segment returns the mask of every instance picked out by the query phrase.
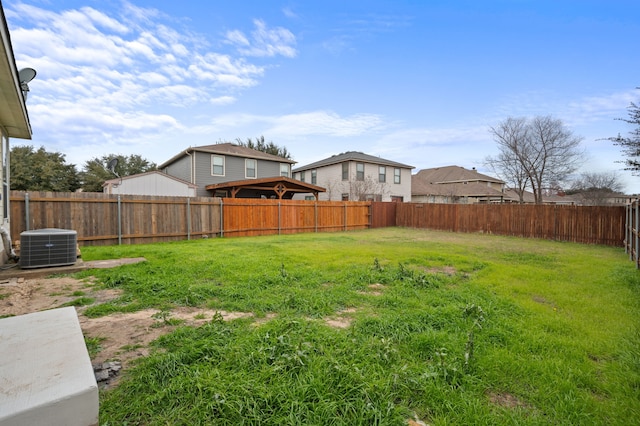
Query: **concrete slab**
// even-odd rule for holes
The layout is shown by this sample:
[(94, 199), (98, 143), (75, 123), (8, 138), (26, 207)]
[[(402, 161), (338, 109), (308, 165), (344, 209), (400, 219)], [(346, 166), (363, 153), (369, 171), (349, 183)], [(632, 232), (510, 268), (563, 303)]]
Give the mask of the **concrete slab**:
[(46, 425), (85, 426), (97, 424), (99, 407), (98, 388), (75, 308), (67, 307), (18, 316), (0, 319), (0, 426)]
[(29, 269), (22, 269), (16, 264), (12, 267), (0, 270), (0, 280), (12, 278), (40, 278), (56, 274), (69, 274), (92, 268), (100, 269), (117, 267), (121, 265), (137, 263), (147, 261), (142, 257), (136, 258), (125, 258), (105, 260), (89, 261), (85, 262), (79, 258), (75, 264), (66, 266), (48, 267)]

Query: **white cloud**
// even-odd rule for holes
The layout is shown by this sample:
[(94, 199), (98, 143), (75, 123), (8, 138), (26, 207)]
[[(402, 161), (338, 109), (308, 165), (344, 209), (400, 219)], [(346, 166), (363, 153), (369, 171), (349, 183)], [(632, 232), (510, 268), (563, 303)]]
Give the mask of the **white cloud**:
[[(111, 144), (141, 143), (179, 129), (198, 128), (187, 108), (209, 107), (233, 104), (241, 91), (256, 85), (265, 73), (265, 66), (253, 64), (246, 58), (213, 49), (204, 37), (179, 27), (174, 18), (150, 8), (143, 8), (124, 2), (120, 11), (109, 14), (90, 7), (53, 12), (42, 8), (19, 3), (5, 9), (10, 25), (13, 46), (18, 67), (30, 66), (37, 70), (37, 77), (30, 85), (28, 107), (34, 134), (34, 144), (59, 144), (62, 140), (67, 144), (65, 150), (74, 150), (75, 145), (107, 146)], [(285, 28), (270, 29), (261, 21), (255, 21), (256, 29), (245, 47), (254, 55), (295, 57), (295, 37)], [(236, 45), (241, 42), (241, 32), (237, 32)]]
[(217, 129), (241, 127), (261, 126), (263, 133), (285, 138), (320, 135), (336, 137), (348, 137), (361, 135), (381, 130), (385, 125), (382, 117), (374, 114), (355, 114), (350, 116), (342, 117), (331, 111), (315, 111), (303, 113), (275, 116), (242, 114), (229, 114), (215, 117), (212, 121), (212, 126)]
[(232, 96), (221, 96), (219, 97), (210, 99), (210, 103), (216, 105), (228, 105), (234, 103), (236, 100), (236, 98)]
[(242, 32), (238, 30), (228, 31), (226, 34), (227, 43), (236, 46), (239, 53), (246, 56), (265, 57), (271, 57), (279, 55), (292, 58), (296, 56), (297, 52), (295, 48), (296, 40), (295, 36), (287, 29), (280, 27), (269, 29), (264, 21), (257, 19), (254, 22), (255, 28), (251, 35), (251, 40)]
[(297, 19), (298, 17), (298, 15), (289, 7), (285, 7), (282, 9), (282, 13), (288, 18), (293, 19)]
[(372, 114), (356, 114), (346, 117), (342, 117), (335, 113), (330, 111), (316, 111), (312, 112), (286, 115), (273, 120), (272, 126), (268, 131), (269, 133), (293, 135), (324, 135), (342, 137), (354, 136), (359, 135), (377, 130), (383, 125), (383, 121), (380, 116)]
[(586, 97), (577, 101), (570, 102), (568, 106), (568, 114), (573, 124), (582, 124), (605, 119), (611, 121), (613, 117), (620, 118), (626, 118), (627, 114), (626, 108), (633, 102), (638, 102), (640, 91), (635, 89), (629, 91), (612, 93), (607, 95)]

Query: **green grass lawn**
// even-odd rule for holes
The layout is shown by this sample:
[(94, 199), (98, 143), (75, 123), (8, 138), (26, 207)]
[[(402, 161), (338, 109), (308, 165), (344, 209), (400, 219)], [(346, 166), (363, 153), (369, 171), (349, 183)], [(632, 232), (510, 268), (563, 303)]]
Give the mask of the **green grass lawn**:
[[(623, 249), (536, 240), (394, 228), (358, 232), (201, 240), (162, 244), (82, 248), (84, 260), (144, 256), (148, 262), (80, 273), (99, 277), (99, 286), (123, 289), (120, 299), (88, 308), (87, 315), (98, 316), (153, 307), (170, 312), (172, 307), (184, 305), (254, 313), (254, 317), (225, 322), (219, 316), (199, 328), (183, 326), (155, 341), (151, 355), (134, 363), (116, 388), (101, 393), (100, 422), (104, 425), (137, 424), (153, 425), (244, 424), (279, 425), (402, 425), (415, 418), (432, 425), (502, 424), (627, 425), (640, 422), (640, 275)], [(327, 324), (326, 318), (341, 319), (350, 325), (342, 328)]]

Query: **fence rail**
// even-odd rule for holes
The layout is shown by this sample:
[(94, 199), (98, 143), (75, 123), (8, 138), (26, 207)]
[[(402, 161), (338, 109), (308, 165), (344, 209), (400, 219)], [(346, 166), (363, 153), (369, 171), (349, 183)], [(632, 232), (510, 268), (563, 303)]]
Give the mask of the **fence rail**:
[[(610, 207), (555, 206), (551, 205), (476, 205), (366, 202), (327, 202), (284, 200), (133, 196), (92, 193), (64, 193), (11, 191), (11, 239), (19, 242), (21, 232), (34, 229), (51, 228), (73, 229), (77, 231), (79, 245), (133, 244), (218, 236), (244, 236), (309, 232), (329, 232), (393, 226), (526, 237), (625, 247), (637, 257), (638, 249), (639, 209), (625, 210), (624, 206)], [(625, 224), (625, 220), (635, 224), (633, 228)]]

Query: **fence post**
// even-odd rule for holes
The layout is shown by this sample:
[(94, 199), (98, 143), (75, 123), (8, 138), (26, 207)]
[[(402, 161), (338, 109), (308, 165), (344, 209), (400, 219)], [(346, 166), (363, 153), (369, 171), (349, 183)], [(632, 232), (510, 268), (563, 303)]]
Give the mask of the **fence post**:
[(223, 214), (224, 207), (223, 204), (223, 200), (224, 199), (220, 198), (220, 237), (222, 238), (224, 237)]
[(344, 202), (344, 230), (347, 231), (347, 202)]
[(122, 218), (121, 209), (121, 196), (122, 195), (118, 194), (117, 199), (117, 210), (118, 230), (118, 245), (122, 245), (122, 229), (121, 216)]
[(632, 226), (631, 223), (631, 218), (632, 216), (631, 211), (633, 203), (631, 203), (625, 206), (625, 253), (629, 254), (630, 260), (632, 260), (631, 253), (631, 248), (632, 240), (631, 242), (632, 235), (630, 231)]
[(281, 233), (281, 203), (282, 202), (278, 201), (278, 235), (282, 234)]
[(190, 198), (187, 197), (187, 240), (190, 240), (191, 238), (191, 215), (190, 202)]
[(26, 231), (30, 231), (30, 217), (29, 212), (30, 208), (29, 204), (29, 194), (27, 191), (25, 194), (25, 211)]
[(316, 234), (318, 231), (318, 204), (316, 200), (314, 203), (314, 229)]
[(632, 249), (633, 253), (633, 261), (634, 261), (636, 265), (636, 269), (638, 269), (638, 233), (638, 227), (640, 227), (640, 216), (638, 216), (638, 213), (640, 213), (640, 203), (635, 203), (636, 207), (636, 213), (635, 220), (636, 218), (635, 228), (633, 231), (634, 236), (633, 241), (634, 241)]

